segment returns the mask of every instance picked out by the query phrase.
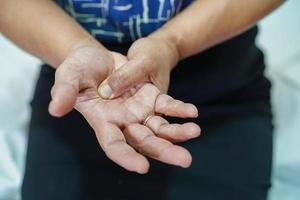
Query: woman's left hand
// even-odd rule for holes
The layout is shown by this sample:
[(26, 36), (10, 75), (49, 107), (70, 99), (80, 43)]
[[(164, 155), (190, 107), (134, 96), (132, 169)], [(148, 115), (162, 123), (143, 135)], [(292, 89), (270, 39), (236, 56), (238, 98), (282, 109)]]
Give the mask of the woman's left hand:
[(107, 99), (111, 99), (120, 96), (131, 88), (136, 86), (139, 84), (149, 82), (153, 83), (162, 93), (166, 93), (169, 86), (170, 72), (175, 65), (177, 64), (179, 57), (176, 47), (172, 44), (164, 40), (151, 37), (147, 37), (138, 40), (133, 43), (128, 52), (127, 56), (129, 61), (122, 67), (117, 70), (104, 81), (99, 87), (99, 93), (103, 98)]

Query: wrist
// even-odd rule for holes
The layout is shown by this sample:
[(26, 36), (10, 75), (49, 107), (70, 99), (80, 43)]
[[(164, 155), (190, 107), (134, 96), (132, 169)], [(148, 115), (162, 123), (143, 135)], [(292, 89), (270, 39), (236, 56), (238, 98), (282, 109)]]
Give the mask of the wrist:
[(92, 36), (88, 35), (88, 36), (82, 38), (76, 42), (72, 45), (69, 51), (69, 53), (71, 53), (79, 49), (89, 47), (99, 49), (99, 51), (104, 52), (106, 54), (108, 54), (109, 51), (100, 43), (94, 38)]
[(89, 36), (83, 38), (74, 43), (70, 50), (68, 55), (72, 55), (72, 54), (80, 49), (84, 49), (86, 48), (91, 49), (89, 48), (95, 49), (96, 52), (103, 58), (108, 58), (103, 60), (108, 66), (113, 66), (113, 59), (110, 51), (106, 48), (99, 42), (96, 39), (89, 35)]
[(75, 43), (74, 44), (71, 48), (73, 50), (77, 50), (75, 49), (83, 47), (88, 46), (93, 46), (101, 48), (103, 47), (104, 48), (96, 39), (89, 35), (88, 35), (84, 37), (83, 37), (80, 39)]
[(94, 48), (105, 54), (105, 55), (108, 54), (108, 50), (100, 43), (94, 38), (90, 35), (89, 34), (85, 34), (73, 39), (66, 43), (68, 45), (62, 46), (61, 45), (60, 51), (57, 51), (55, 59), (46, 60), (47, 63), (51, 65), (55, 68), (58, 68), (64, 61), (67, 58), (71, 55), (72, 55), (77, 51), (80, 49), (86, 48), (87, 47)]
[(174, 61), (176, 62), (172, 64), (172, 70), (175, 66), (183, 57), (180, 50), (181, 44), (183, 40), (181, 39), (180, 35), (171, 33), (169, 30), (163, 27), (163, 28), (160, 29), (156, 31), (147, 37), (158, 39), (164, 43), (165, 44), (166, 44), (170, 51)]

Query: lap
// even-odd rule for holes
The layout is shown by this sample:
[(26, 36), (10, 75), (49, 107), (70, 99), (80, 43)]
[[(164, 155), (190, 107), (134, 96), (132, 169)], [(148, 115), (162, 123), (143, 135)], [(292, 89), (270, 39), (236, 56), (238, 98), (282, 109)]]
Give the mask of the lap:
[(191, 152), (193, 156), (193, 165), (188, 169), (182, 169), (158, 163), (153, 161), (150, 173), (146, 175), (139, 175), (125, 171), (108, 160), (100, 148), (92, 131), (78, 113), (74, 113), (63, 119), (55, 119), (50, 117), (45, 121), (33, 113), (33, 118), (38, 117), (39, 124), (34, 122), (31, 127), (26, 170), (23, 189), (24, 199), (89, 199), (96, 197), (100, 199), (144, 199), (179, 199), (197, 197), (205, 199), (239, 199), (264, 199), (270, 184), (270, 176), (272, 145), (271, 140), (272, 129), (269, 119), (259, 116), (248, 116), (229, 118), (206, 124), (202, 123), (203, 135), (199, 138), (184, 144)]
[[(54, 199), (72, 200), (81, 199), (168, 199), (172, 200), (181, 199), (228, 199), (261, 200), (266, 199), (266, 195), (270, 185), (270, 178), (272, 151), (272, 128), (271, 117), (263, 112), (255, 110), (258, 106), (250, 107), (254, 104), (245, 105), (247, 112), (243, 112), (210, 116), (205, 118), (199, 118), (196, 122), (201, 126), (203, 133), (201, 137), (183, 144), (192, 153), (193, 163), (191, 167), (186, 169), (165, 165), (152, 160), (150, 172), (146, 175), (140, 175), (125, 171), (106, 158), (97, 141), (94, 133), (82, 116), (75, 111), (63, 118), (59, 119), (51, 117), (47, 111), (47, 101), (40, 103), (33, 103), (32, 118), (30, 128), (26, 168), (22, 192), (23, 200)], [(49, 93), (51, 82), (44, 90)], [(268, 106), (268, 102), (263, 102), (261, 106)], [(44, 93), (38, 89), (37, 93)]]

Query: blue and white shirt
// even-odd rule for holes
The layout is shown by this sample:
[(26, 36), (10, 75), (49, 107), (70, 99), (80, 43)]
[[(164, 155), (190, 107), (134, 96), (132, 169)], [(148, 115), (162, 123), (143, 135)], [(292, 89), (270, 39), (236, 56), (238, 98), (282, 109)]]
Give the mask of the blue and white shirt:
[(101, 42), (112, 43), (129, 43), (137, 39), (148, 35), (159, 28), (192, 2), (192, 0), (57, 0), (60, 6), (65, 10), (73, 17), (87, 30), (96, 38)]

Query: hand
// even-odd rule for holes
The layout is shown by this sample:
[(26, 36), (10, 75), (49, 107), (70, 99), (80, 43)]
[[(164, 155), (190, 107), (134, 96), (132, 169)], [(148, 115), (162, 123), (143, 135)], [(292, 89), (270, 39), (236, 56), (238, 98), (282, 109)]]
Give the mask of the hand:
[(107, 99), (111, 99), (117, 97), (127, 91), (131, 88), (141, 83), (150, 82), (154, 84), (162, 93), (166, 93), (168, 89), (169, 85), (169, 81), (170, 73), (171, 69), (177, 64), (179, 57), (177, 50), (175, 46), (165, 41), (160, 39), (147, 37), (140, 39), (133, 43), (131, 47), (128, 52), (128, 57), (129, 61), (122, 67), (117, 70), (105, 81), (100, 85), (99, 89), (99, 93), (103, 98)]
[(61, 116), (71, 110), (73, 106), (83, 115), (91, 126), (95, 131), (98, 141), (108, 157), (121, 166), (130, 171), (134, 171), (140, 173), (146, 173), (150, 167), (145, 155), (163, 162), (184, 167), (188, 167), (191, 163), (191, 156), (187, 150), (171, 143), (183, 141), (199, 136), (200, 130), (196, 124), (188, 123), (182, 125), (176, 124), (170, 124), (158, 115), (164, 115), (182, 117), (197, 117), (197, 110), (193, 105), (184, 103), (173, 99), (167, 95), (163, 94), (153, 85), (148, 83), (139, 85), (118, 98), (111, 100), (103, 100), (98, 94), (97, 88), (107, 73), (111, 70), (107, 65), (113, 63), (116, 69), (128, 62), (127, 58), (119, 54), (111, 52), (109, 58), (102, 57), (103, 52), (91, 47), (87, 47), (77, 50), (69, 56), (56, 72), (55, 83), (52, 90), (52, 101), (49, 108), (50, 113), (56, 116)]

